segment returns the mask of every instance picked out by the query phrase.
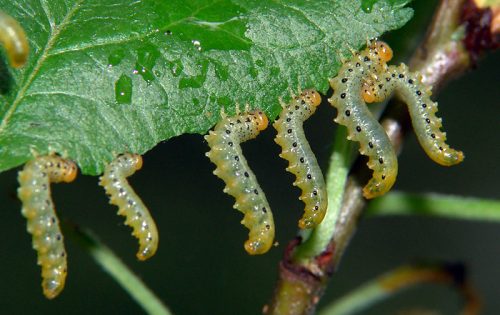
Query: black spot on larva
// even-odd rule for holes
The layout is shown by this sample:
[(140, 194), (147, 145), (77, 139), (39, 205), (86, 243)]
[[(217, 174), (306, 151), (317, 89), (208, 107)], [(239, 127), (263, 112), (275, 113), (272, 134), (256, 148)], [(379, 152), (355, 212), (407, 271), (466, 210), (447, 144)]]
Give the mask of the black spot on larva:
[(237, 162), (238, 161), (240, 160), (239, 157), (239, 156), (234, 156), (234, 158)]
[(394, 73), (390, 76), (395, 77), (396, 75)]
[(269, 230), (270, 229), (270, 225), (266, 225), (266, 229)]
[(57, 234), (56, 237), (56, 238), (59, 242), (62, 238), (61, 234)]
[[(301, 100), (301, 105), (305, 105), (306, 104), (305, 100)], [(296, 106), (297, 111), (299, 108), (299, 106)], [(307, 96), (308, 99), (310, 99), (310, 96)]]
[(319, 194), (318, 193), (317, 190), (314, 190), (313, 193), (315, 195)]
[(237, 123), (240, 124), (241, 122), (241, 120), (239, 119), (237, 119)]
[(383, 181), (386, 177), (386, 175), (383, 175), (381, 177)]
[(370, 59), (367, 55), (366, 57), (365, 55), (364, 60), (366, 62), (370, 61)]
[(244, 176), (248, 178), (249, 177), (249, 173), (245, 171), (244, 174)]
[(380, 157), (379, 159), (379, 163), (382, 164), (383, 164), (384, 161), (383, 158)]
[(429, 118), (427, 118), (425, 119), (426, 123), (430, 124), (429, 123), (431, 122)]
[(360, 67), (360, 63), (358, 61), (356, 64), (356, 67)]
[(409, 79), (408, 82), (409, 84), (413, 84), (415, 82), (411, 79)]
[(293, 147), (297, 147), (298, 143), (297, 145), (297, 142), (293, 142), (292, 145)]
[(291, 118), (287, 117), (289, 118), (286, 118), (286, 121), (289, 122), (291, 121)]
[(311, 174), (307, 174), (307, 179), (312, 179), (312, 175)]
[(432, 132), (431, 137), (435, 139), (436, 137), (434, 133), (433, 134)]
[(61, 255), (61, 257), (65, 257), (66, 253), (65, 255), (65, 252), (62, 252)]
[(299, 110), (300, 107), (297, 105), (295, 106), (295, 110)]
[(370, 148), (373, 148), (374, 147), (372, 142), (369, 142), (368, 144)]
[(421, 91), (417, 90), (419, 91), (416, 91), (416, 94), (419, 96), (422, 94)]
[(425, 108), (427, 107), (427, 104), (423, 103), (425, 104), (422, 104), (422, 107)]
[(349, 68), (348, 71), (351, 72), (354, 70), (351, 68)]
[(442, 148), (440, 145), (439, 150), (443, 151), (443, 146)]
[(287, 132), (287, 133), (291, 134), (289, 133), (292, 133), (292, 129), (288, 129)]
[(228, 142), (229, 147), (230, 146), (233, 146), (233, 142)]
[(267, 213), (267, 211), (266, 207), (263, 207), (262, 210), (263, 213)]
[(391, 78), (387, 77), (386, 76), (386, 81), (389, 82), (390, 82)]
[(345, 83), (349, 80), (346, 78), (344, 78), (341, 80), (343, 84), (344, 83)]
[(346, 116), (350, 116), (351, 113), (350, 110), (346, 110), (345, 113)]
[(339, 96), (343, 99), (346, 97), (346, 93), (343, 93)]
[(381, 90), (383, 88), (383, 84), (379, 84), (378, 86)]
[(132, 206), (133, 204), (134, 206), (134, 201), (130, 199), (127, 200), (128, 205)]
[(404, 78), (404, 74), (399, 74), (399, 78)]
[(227, 135), (228, 133), (228, 136), (231, 132), (231, 131), (226, 129), (225, 131)]
[(259, 193), (257, 189), (254, 189), (254, 192), (257, 196)]
[(316, 205), (314, 208), (315, 211), (319, 210), (319, 207)]
[(56, 218), (55, 217), (51, 217), (51, 221), (52, 223), (56, 223)]
[(299, 159), (301, 163), (305, 163), (303, 162), (305, 161), (303, 157), (302, 157)]
[(362, 130), (360, 126), (356, 126), (356, 128), (357, 132), (361, 132), (361, 130)]

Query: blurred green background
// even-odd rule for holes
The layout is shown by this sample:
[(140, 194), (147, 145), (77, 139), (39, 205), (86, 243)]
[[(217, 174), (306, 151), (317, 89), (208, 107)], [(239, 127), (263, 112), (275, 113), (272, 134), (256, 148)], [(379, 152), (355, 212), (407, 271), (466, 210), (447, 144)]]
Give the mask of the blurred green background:
[[(257, 139), (243, 145), (245, 153), (261, 184), (273, 209), (279, 246), (263, 256), (251, 257), (242, 248), (248, 232), (239, 222), (243, 215), (232, 209), (233, 199), (222, 193), (223, 182), (211, 174), (214, 167), (204, 155), (208, 147), (200, 135), (184, 135), (161, 144), (144, 156), (144, 168), (131, 178), (131, 182), (155, 218), (160, 231), (160, 247), (155, 257), (146, 262), (136, 262), (137, 241), (130, 235), (131, 229), (123, 225), (124, 218), (116, 215), (116, 208), (110, 205), (96, 177), (80, 176), (74, 184), (53, 185), (53, 196), (60, 219), (92, 230), (129, 265), (176, 314), (259, 314), (271, 295), (277, 275), (277, 265), (287, 242), (295, 236), (297, 222), (302, 213), (302, 203), (298, 200), (299, 190), (292, 187), (293, 176), (285, 172), (286, 162), (278, 157), (279, 148), (273, 141), (275, 131), (270, 127)], [(338, 271), (333, 277), (321, 305), (328, 303), (366, 281), (397, 266), (417, 259), (459, 261), (466, 263), (472, 282), (479, 292), (484, 303), (484, 314), (499, 314), (500, 303), (500, 224), (496, 224), (416, 217), (394, 218), (384, 217), (363, 219)], [(400, 169), (395, 189), (413, 192), (434, 192), (500, 199), (500, 128), (499, 53), (482, 60), (477, 69), (447, 86), (438, 97), (440, 108), (438, 115), (443, 121), (451, 146), (464, 151), (467, 156), (463, 164), (449, 168), (442, 167), (429, 160), (413, 136), (409, 138), (399, 159)], [(142, 314), (141, 310), (121, 288), (70, 238), (66, 238), (69, 272), (65, 291), (52, 302), (43, 298), (40, 285), (40, 271), (17, 197), (17, 169), (0, 175), (0, 280), (0, 314)], [(445, 314), (457, 314), (461, 301), (454, 291), (439, 286), (425, 285), (403, 293), (363, 314), (393, 314), (402, 309), (422, 307), (441, 310)], [(332, 122), (336, 112), (324, 103), (316, 115), (306, 123), (306, 133), (322, 167), (325, 171), (336, 126)], [(424, 1), (417, 4), (416, 19), (399, 32), (391, 35), (392, 40), (414, 45), (419, 38), (408, 34), (419, 31), (430, 18), (429, 11), (421, 9), (431, 1)]]

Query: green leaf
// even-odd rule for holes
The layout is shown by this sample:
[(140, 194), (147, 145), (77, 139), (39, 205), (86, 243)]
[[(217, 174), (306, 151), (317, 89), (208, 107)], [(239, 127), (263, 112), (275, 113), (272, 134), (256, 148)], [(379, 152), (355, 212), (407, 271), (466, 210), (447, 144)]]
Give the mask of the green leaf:
[(32, 158), (33, 153), (46, 154), (53, 151), (66, 156), (77, 162), (84, 174), (98, 175), (115, 154), (125, 152), (144, 153), (162, 141), (184, 133), (204, 133), (218, 121), (221, 107), (233, 114), (236, 104), (262, 108), (272, 119), (280, 112), (278, 97), (289, 98), (289, 88), (315, 88), (322, 92), (328, 90), (328, 78), (334, 76), (340, 65), (340, 54), (349, 57), (349, 48), (358, 49), (370, 38), (404, 25), (412, 15), (411, 9), (402, 7), (403, 0), (370, 2), (370, 14), (361, 10), (361, 1), (347, 0), (287, 1), (211, 0), (145, 0), (141, 1), (123, 0), (28, 0), (22, 1), (0, 0), (0, 7), (23, 25), (29, 37), (32, 50), (28, 64), (20, 70), (7, 70), (3, 67), (0, 102), (0, 171), (17, 166)]

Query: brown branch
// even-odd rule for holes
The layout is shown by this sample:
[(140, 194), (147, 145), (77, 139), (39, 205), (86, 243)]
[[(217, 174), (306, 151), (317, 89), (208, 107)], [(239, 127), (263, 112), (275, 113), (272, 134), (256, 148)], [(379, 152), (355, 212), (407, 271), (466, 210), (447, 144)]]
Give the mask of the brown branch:
[[(304, 265), (291, 261), (292, 253), (301, 240), (297, 238), (290, 243), (280, 264), (279, 277), (273, 298), (270, 304), (265, 306), (263, 313), (276, 315), (313, 314), (318, 303), (334, 270), (336, 269), (347, 246), (356, 229), (357, 223), (367, 204), (362, 194), (362, 188), (371, 175), (364, 157), (359, 157), (352, 170), (347, 182), (339, 217), (332, 240), (324, 252)], [(492, 13), (491, 9), (480, 9), (470, 0), (442, 0), (431, 24), (425, 40), (410, 61), (411, 70), (421, 72), (425, 83), (434, 86), (434, 92), (443, 87), (450, 79), (462, 74), (474, 64), (482, 51), (498, 47), (498, 36), (492, 33)], [(410, 129), (410, 119), (406, 109), (398, 100), (392, 100), (380, 121), (385, 129), (395, 148), (399, 152)], [(460, 34), (465, 35), (461, 39)]]

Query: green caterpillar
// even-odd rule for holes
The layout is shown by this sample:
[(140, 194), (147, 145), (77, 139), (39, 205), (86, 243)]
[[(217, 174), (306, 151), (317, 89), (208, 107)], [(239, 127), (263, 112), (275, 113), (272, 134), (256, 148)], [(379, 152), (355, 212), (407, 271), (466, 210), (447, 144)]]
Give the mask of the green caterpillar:
[(67, 273), (67, 265), (66, 252), (64, 246), (63, 236), (60, 230), (59, 223), (51, 196), (50, 183), (71, 182), (76, 178), (77, 168), (75, 164), (58, 156), (40, 156), (27, 163), (17, 176), (20, 186), (18, 190), (18, 196), (22, 203), (22, 214), (27, 220), (27, 229), (32, 235), (33, 248), (38, 252), (38, 262), (42, 270), (42, 286), (44, 295), (50, 299), (54, 298), (63, 290)]
[(100, 178), (99, 184), (105, 188), (106, 194), (110, 196), (110, 203), (119, 207), (118, 214), (126, 217), (125, 224), (133, 228), (132, 234), (139, 240), (139, 250), (136, 255), (139, 260), (145, 260), (153, 256), (157, 251), (159, 239), (156, 225), (150, 213), (140, 198), (134, 191), (125, 178), (132, 175), (142, 167), (143, 161), (141, 155), (125, 153), (117, 157), (116, 159), (106, 166), (104, 173)]
[(290, 163), (286, 170), (297, 176), (293, 186), (297, 186), (303, 191), (299, 199), (305, 203), (304, 215), (299, 222), (299, 227), (302, 229), (315, 227), (322, 221), (325, 215), (327, 207), (327, 197), (325, 181), (316, 159), (305, 137), (303, 126), (303, 122), (311, 116), (316, 111), (316, 107), (320, 105), (321, 101), (321, 97), (318, 92), (311, 90), (305, 90), (297, 96), (288, 104), (282, 104), (283, 109), (280, 114), (279, 118), (272, 124), (277, 131), (275, 142), (282, 147), (281, 157)]
[(226, 185), (224, 192), (234, 197), (236, 201), (233, 207), (244, 214), (242, 224), (249, 229), (249, 238), (245, 243), (244, 248), (251, 255), (267, 253), (273, 243), (275, 231), (274, 222), (271, 210), (265, 195), (248, 165), (239, 144), (254, 138), (263, 130), (267, 128), (268, 119), (262, 111), (250, 111), (231, 117), (222, 114), (222, 119), (205, 138), (211, 150), (206, 155), (217, 167), (214, 174), (223, 180)]

